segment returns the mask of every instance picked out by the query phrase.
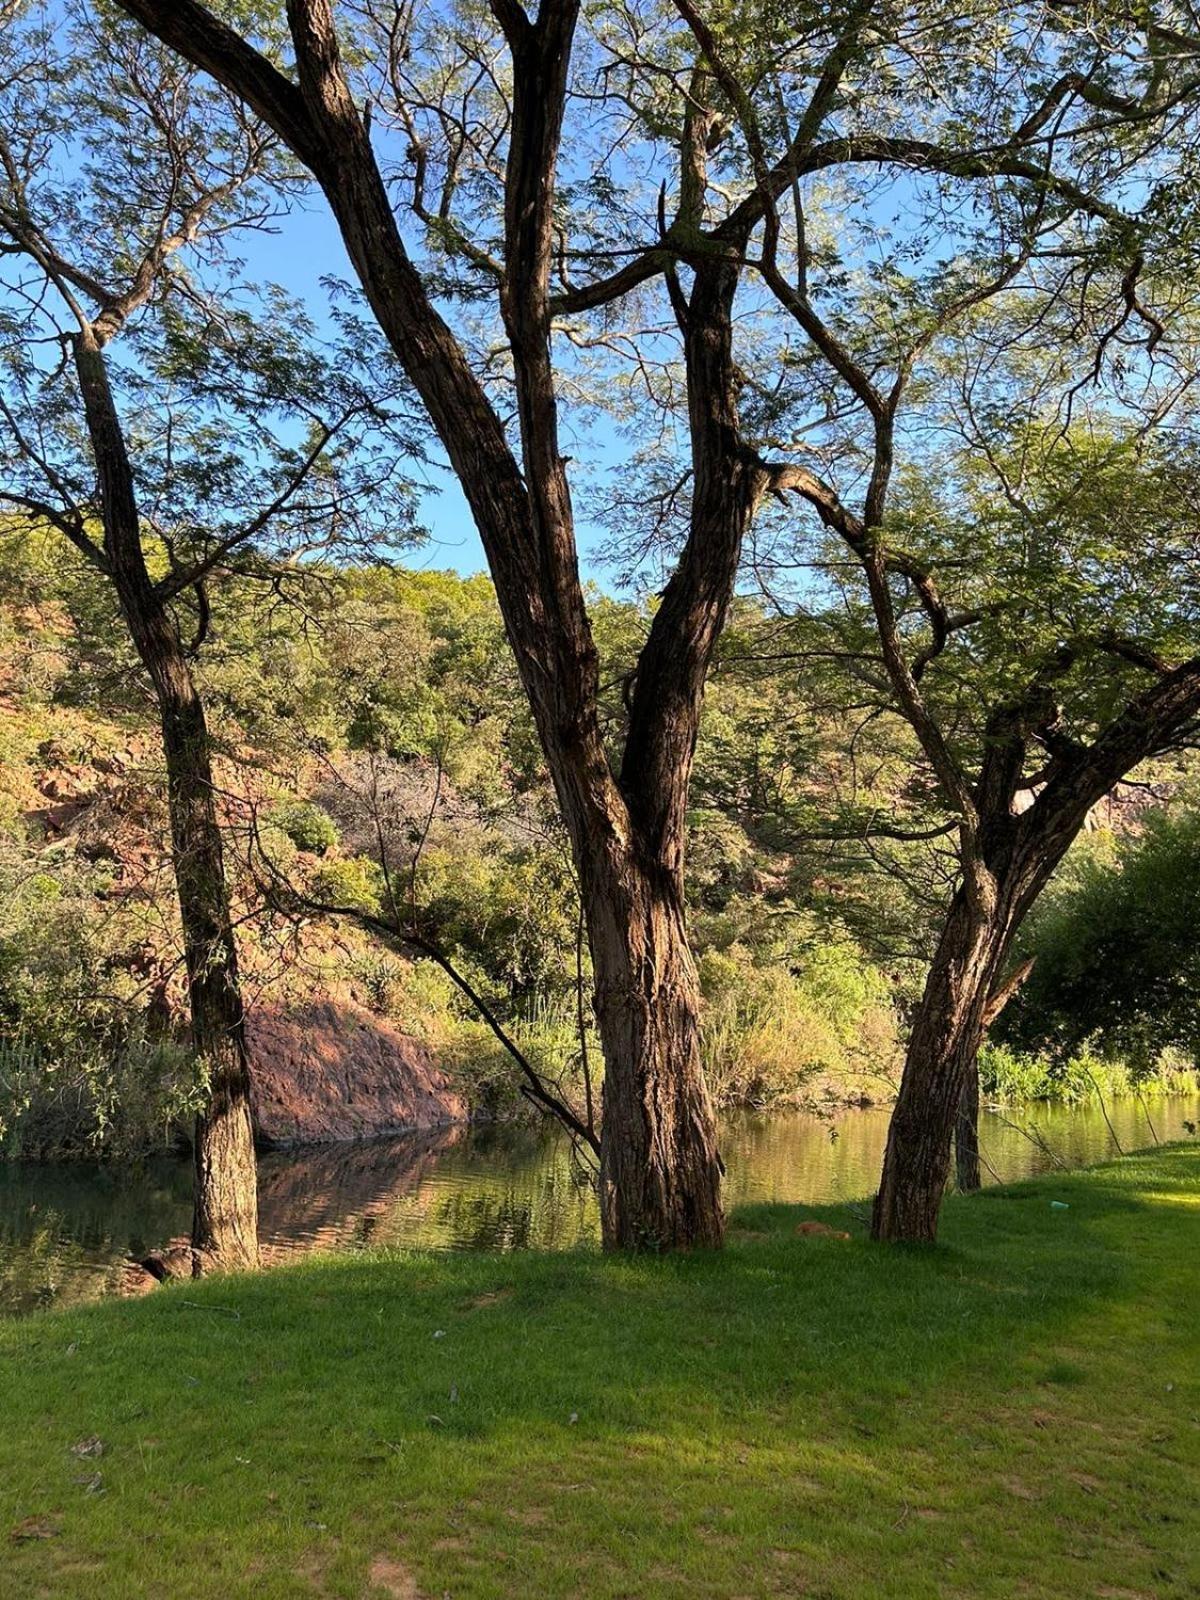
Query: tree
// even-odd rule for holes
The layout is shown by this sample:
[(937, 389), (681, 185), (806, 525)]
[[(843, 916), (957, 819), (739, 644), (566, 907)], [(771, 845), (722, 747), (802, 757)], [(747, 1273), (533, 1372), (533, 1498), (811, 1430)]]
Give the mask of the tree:
[[(1198, 40), (1119, 10), (1092, 9), (1082, 29), (1071, 6), (1010, 32), (1000, 12), (924, 13), (925, 37), (872, 7), (853, 10), (847, 26), (868, 46), (823, 81), (842, 126), (822, 143), (810, 131), (821, 89), (792, 113), (778, 60), (795, 37), (709, 16), (677, 1), (739, 127), (755, 188), (729, 207), (716, 233), (758, 200), (765, 212), (757, 271), (768, 298), (753, 307), (768, 331), (785, 313), (799, 348), (770, 330), (756, 340), (759, 424), (800, 458), (773, 471), (772, 490), (801, 497), (833, 540), (802, 542), (806, 585), (814, 563), (828, 574), (825, 653), (845, 661), (876, 714), (891, 708), (909, 724), (921, 750), (920, 788), (957, 833), (957, 875), (913, 1025), (872, 1226), (880, 1239), (933, 1239), (957, 1122), (965, 1183), (977, 1182), (975, 1058), (983, 1030), (1020, 976), (1003, 972), (1013, 934), (1095, 802), (1138, 762), (1186, 737), (1200, 707), (1195, 615), (1183, 600), (1195, 503), (1182, 473), (1160, 507), (1161, 461), (1141, 473), (1136, 429), (1106, 446), (1055, 451), (1090, 385), (1109, 386), (1112, 407), (1157, 428), (1192, 382), (1187, 231), (1161, 226), (1170, 201), (1193, 183), (1185, 127), (1196, 103)], [(994, 475), (990, 492), (1022, 522), (1020, 533), (993, 514), (930, 519), (956, 434)], [(1152, 534), (1145, 564), (1106, 538), (1097, 496), (1072, 516), (1092, 473), (1111, 491), (1124, 468)], [(869, 163), (908, 174), (899, 217), (880, 218), (885, 192), (863, 176), (841, 191), (835, 229), (812, 174)], [(1032, 419), (1041, 421), (1048, 476), (1060, 478), (1040, 505), (1001, 460)], [(932, 108), (910, 71), (937, 39), (941, 51)], [(1123, 630), (1105, 608), (1145, 578), (1144, 602)], [(923, 489), (896, 496), (896, 461), (906, 449)], [(1111, 665), (1110, 697), (1088, 691), (1098, 659)], [(902, 123), (922, 116), (941, 137), (912, 137)], [(759, 572), (787, 558), (759, 544)], [(1101, 569), (1090, 594), (1075, 563)], [(1018, 797), (1031, 788), (1037, 799), (1017, 816)], [(969, 694), (984, 702), (974, 727)], [(1137, 212), (1119, 203), (1150, 194)], [(653, 270), (644, 256), (625, 275)], [(879, 259), (863, 273), (865, 246)]]
[[(699, 487), (688, 545), (653, 623), (631, 690), (629, 730), (619, 771), (610, 766), (598, 717), (599, 667), (579, 573), (550, 346), (555, 225), (555, 172), (578, 9), (572, 0), (546, 5), (534, 23), (514, 4), (494, 8), (514, 66), (503, 188), (503, 264), (490, 278), (497, 291), (519, 414), (521, 464), (510, 446), (503, 422), (405, 250), (367, 127), (347, 78), (333, 13), (326, 0), (289, 7), (294, 80), (200, 5), (127, 8), (262, 114), (312, 172), (327, 196), (371, 306), (424, 404), (472, 507), (571, 840), (585, 902), (605, 1063), (601, 1206), (607, 1245), (664, 1247), (720, 1242), (723, 1229), (715, 1122), (700, 1068), (696, 973), (683, 926), (683, 853), (687, 787), (705, 673), (734, 584), (741, 539), (768, 477), (744, 452), (737, 425), (730, 338), (737, 265), (717, 256), (698, 273), (685, 312), (693, 448)], [(392, 80), (403, 92), (403, 12), (393, 20)], [(703, 127), (694, 123), (693, 160), (701, 163)], [(419, 179), (412, 210), (423, 215), (423, 188)], [(410, 108), (398, 97), (397, 118)]]
[(1123, 1059), (1137, 1073), (1150, 1072), (1165, 1050), (1179, 1050), (1194, 1062), (1200, 1058), (1200, 1002), (1197, 997), (1196, 914), (1200, 899), (1200, 816), (1190, 806), (1177, 814), (1150, 811), (1142, 833), (1117, 840), (1115, 849), (1087, 856), (1070, 880), (1036, 916), (1019, 944), (1033, 968), (1020, 1000), (1006, 1014), (1001, 1029), (1003, 1038), (1019, 1047), (1049, 1051), (1061, 1060), (1097, 1041), (1106, 1053)]
[[(472, 508), (568, 831), (584, 896), (605, 1062), (602, 1203), (606, 1244), (671, 1246), (720, 1240), (719, 1152), (698, 1056), (697, 985), (683, 918), (684, 817), (704, 683), (755, 513), (770, 494), (798, 494), (839, 537), (869, 583), (889, 680), (961, 822), (967, 888), (917, 1026), (875, 1224), (881, 1237), (931, 1236), (957, 1093), (1000, 952), (992, 936), (1002, 901), (977, 800), (920, 697), (921, 652), (939, 653), (954, 623), (931, 576), (890, 545), (884, 531), (900, 404), (917, 363), (960, 314), (1010, 287), (1036, 257), (1110, 296), (1120, 283), (1121, 325), (1157, 326), (1144, 301), (1142, 236), (1112, 195), (1155, 184), (1154, 150), (1175, 150), (1192, 95), (1193, 40), (1117, 7), (882, 7), (869, 0), (812, 9), (635, 5), (581, 15), (577, 0), (545, 0), (532, 16), (515, 0), (431, 7), (345, 4), (337, 21), (331, 0), (288, 0), (286, 36), (240, 33), (196, 0), (120, 0), (122, 8), (248, 103), (290, 147), (324, 191), (373, 312), (420, 396)], [(624, 371), (639, 434), (664, 448), (621, 501), (634, 520), (660, 485), (669, 573), (628, 689), (624, 747), (612, 762), (599, 726), (597, 657), (580, 576), (560, 414), (605, 354)], [(879, 232), (880, 174), (912, 174), (915, 226), (867, 278), (847, 270), (828, 221), (832, 185), (851, 233)], [(793, 424), (855, 471), (870, 440), (861, 511), (851, 511)], [(896, 585), (921, 596), (931, 639), (910, 655), (897, 615)], [(1190, 713), (1191, 669), (1152, 702), (1164, 729)], [(1029, 742), (1040, 713), (1013, 709), (1011, 752)], [(952, 239), (954, 261), (928, 267), (937, 232)], [(425, 239), (423, 262), (408, 255), (401, 222)], [(687, 430), (682, 463), (668, 447), (675, 417)], [(1096, 756), (1095, 781), (1133, 750)], [(1077, 217), (1105, 238), (1078, 240)], [(502, 418), (512, 396), (516, 442)]]
[[(8, 267), (0, 313), (7, 339), (0, 389), (0, 500), (51, 526), (113, 586), (129, 636), (153, 688), (160, 721), (194, 1047), (206, 1081), (206, 1103), (195, 1120), (194, 1270), (258, 1263), (255, 1169), (244, 1024), (211, 739), (192, 664), (211, 624), (207, 584), (236, 562), (247, 575), (266, 568), (266, 551), (344, 542), (372, 472), (356, 480), (353, 447), (386, 416), (343, 368), (340, 379), (309, 349), (301, 329), (263, 341), (255, 332), (254, 308), (218, 297), (215, 280), (187, 270), (215, 257), (232, 231), (262, 223), (275, 203), (264, 187), (279, 157), (271, 134), (123, 20), (19, 7), (2, 18), (7, 55), (0, 132), (0, 255)], [(130, 367), (113, 358), (121, 343), (130, 346)], [(400, 447), (389, 440), (388, 476)], [(133, 420), (121, 418), (122, 392)]]
[[(990, 462), (973, 436), (961, 455), (943, 454), (941, 482), (896, 495), (887, 534), (936, 594), (948, 625), (934, 652), (906, 616), (891, 634), (891, 647), (920, 666), (915, 712), (900, 701), (882, 658), (856, 663), (850, 681), (868, 682), (878, 716), (902, 717), (938, 749), (948, 774), (960, 774), (971, 830), (946, 803), (946, 787), (919, 783), (906, 811), (912, 837), (942, 817), (955, 825), (959, 873), (947, 903), (909, 1045), (906, 1073), (888, 1150), (894, 1174), (917, 1146), (928, 1165), (917, 1236), (931, 1238), (955, 1132), (960, 1187), (978, 1187), (978, 1047), (984, 1031), (1031, 976), (1027, 950), (1012, 964), (1018, 930), (1097, 802), (1140, 763), (1192, 740), (1200, 708), (1197, 692), (1199, 617), (1190, 571), (1197, 483), (1185, 417), (1161, 437), (1132, 428), (1128, 416), (1064, 428), (1050, 421), (1000, 442), (1001, 426), (987, 440)], [(861, 610), (849, 622), (841, 612), (827, 631), (844, 642), (875, 615)], [(940, 1116), (931, 1128), (930, 1097)], [(926, 750), (924, 772), (936, 773)]]

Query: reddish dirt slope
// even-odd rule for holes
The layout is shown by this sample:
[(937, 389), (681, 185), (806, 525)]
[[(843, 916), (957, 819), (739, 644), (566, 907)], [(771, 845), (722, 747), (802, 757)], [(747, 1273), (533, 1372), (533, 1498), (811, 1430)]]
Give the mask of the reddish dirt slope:
[(359, 1007), (334, 1001), (314, 1001), (293, 1007), (263, 1006), (250, 1012), (247, 1025), (254, 1080), (253, 1103), (257, 1135), (264, 1145), (283, 1145), (355, 1139), (466, 1120), (467, 1103), (421, 1045)]

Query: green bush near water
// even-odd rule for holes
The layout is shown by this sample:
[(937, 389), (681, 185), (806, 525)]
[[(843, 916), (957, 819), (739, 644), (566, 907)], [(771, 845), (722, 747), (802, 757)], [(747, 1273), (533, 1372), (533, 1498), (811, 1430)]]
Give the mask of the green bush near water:
[(1002, 1013), (998, 1032), (1014, 1047), (1061, 1057), (1093, 1055), (1124, 1063), (1135, 1076), (1155, 1077), (1170, 1062), (1200, 1063), (1200, 944), (1195, 936), (1200, 916), (1200, 810), (1185, 803), (1146, 815), (1140, 831), (1118, 839), (1102, 836), (1077, 851), (1034, 914), (1022, 940), (1022, 954), (1034, 957), (1033, 971), (1015, 1002)]
[(148, 915), (144, 900), (109, 901), (106, 883), (107, 867), (47, 851), (57, 870), (29, 875), (0, 840), (0, 1156), (48, 1157), (103, 1152), (122, 1158), (169, 1145), (189, 1123), (202, 1097), (202, 1081), (190, 1050), (150, 1014), (136, 966), (144, 945)]
[(165, 1037), (152, 1037), (136, 1027), (118, 1048), (103, 1053), (82, 1048), (52, 1056), (22, 1038), (0, 1040), (0, 1156), (45, 1159), (96, 1154), (99, 1149), (112, 1158), (133, 1158), (190, 1136), (190, 1123), (204, 1101), (204, 1078), (189, 1047)]
[(1043, 1052), (1021, 1051), (1007, 1044), (988, 1042), (980, 1049), (980, 1090), (985, 1099), (997, 1102), (1047, 1101), (1073, 1104), (1138, 1094), (1184, 1092), (1193, 1089), (1200, 1080), (1194, 1065), (1176, 1053), (1165, 1053), (1150, 1071), (1083, 1051), (1061, 1058)]
[(888, 1092), (888, 1074), (898, 1070), (897, 1022), (887, 984), (849, 941), (814, 940), (798, 970), (780, 961), (762, 963), (753, 950), (739, 944), (702, 953), (699, 966), (704, 1003), (701, 1020), (703, 1058), (711, 1089), (719, 1103), (760, 1105), (816, 1098), (884, 1098)]

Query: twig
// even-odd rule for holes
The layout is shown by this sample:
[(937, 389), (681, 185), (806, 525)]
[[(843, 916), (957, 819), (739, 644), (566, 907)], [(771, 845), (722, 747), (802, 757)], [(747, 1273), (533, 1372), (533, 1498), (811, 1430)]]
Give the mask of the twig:
[(1090, 1068), (1085, 1065), (1084, 1069), (1096, 1092), (1105, 1121), (1118, 1155), (1124, 1156), (1125, 1154), (1109, 1116), (1101, 1089)]
[(591, 1134), (595, 1133), (593, 1089), (587, 1040), (583, 985), (583, 947), (585, 924), (584, 902), (581, 888), (576, 936), (576, 985), (577, 1019), (581, 1067), (584, 1083), (587, 1128)]
[(1061, 1170), (1069, 1170), (1069, 1164), (1052, 1149), (1037, 1129), (1035, 1124), (1032, 1128), (1027, 1128), (1007, 1117), (1003, 1113), (997, 1112), (995, 1114), (1004, 1125), (1020, 1133)]
[(1144, 1096), (1140, 1088), (1138, 1091), (1138, 1098), (1141, 1105), (1156, 1146), (1160, 1144), (1160, 1141), (1149, 1113)]
[(183, 1307), (227, 1315), (236, 1320), (241, 1320), (241, 1312), (236, 1308), (220, 1306), (209, 1306), (202, 1303), (187, 1300), (183, 1300), (178, 1303)]

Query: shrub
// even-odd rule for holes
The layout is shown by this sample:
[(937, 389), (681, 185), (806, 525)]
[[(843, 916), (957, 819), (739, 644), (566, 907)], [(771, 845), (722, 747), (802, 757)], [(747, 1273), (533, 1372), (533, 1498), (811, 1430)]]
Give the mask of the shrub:
[(191, 1051), (179, 1043), (136, 1029), (116, 1051), (76, 1048), (71, 1054), (55, 1056), (24, 1037), (0, 1039), (0, 1150), (10, 1157), (43, 1158), (102, 1153), (116, 1157), (136, 1156), (165, 1146), (186, 1135), (188, 1126), (204, 1099), (204, 1083)]
[(316, 900), (334, 905), (349, 907), (371, 914), (379, 913), (384, 889), (383, 876), (377, 865), (366, 857), (353, 857), (348, 859), (323, 861), (312, 873), (309, 880), (310, 893)]
[(1036, 958), (1029, 980), (998, 1021), (997, 1035), (1023, 1049), (1066, 1055), (1073, 1051), (1095, 1050), (1130, 1067), (1152, 1072), (1165, 1049), (1179, 1049), (1194, 1059), (1200, 1057), (1200, 966), (1195, 930), (1200, 916), (1200, 808), (1150, 813), (1139, 836), (1122, 838), (1105, 853), (1088, 843), (1077, 850), (1050, 894), (1036, 910), (1023, 937), (1021, 953)]
[[(514, 1060), (489, 1027), (479, 1019), (463, 996), (458, 1020), (445, 1032), (442, 1055), (475, 1110), (496, 1117), (527, 1113), (531, 1107), (520, 1091), (522, 1076)], [(513, 1017), (506, 1019), (505, 1028), (537, 1073), (583, 1113), (585, 1101), (577, 1017), (573, 998), (537, 996), (527, 1001)], [(589, 1063), (594, 1077), (593, 1088), (598, 1106), (603, 1066), (597, 1039), (588, 1033)]]
[(296, 848), (307, 853), (323, 856), (339, 844), (339, 832), (332, 818), (320, 806), (308, 801), (296, 800), (283, 803), (273, 809), (269, 821), (286, 836)]
[(136, 1153), (167, 1142), (194, 1110), (199, 1081), (189, 1052), (152, 1024), (139, 968), (157, 924), (139, 896), (111, 897), (105, 887), (111, 868), (82, 861), (63, 843), (39, 852), (37, 871), (15, 846), (0, 852), (0, 1145), (12, 1154)]
[(1135, 1093), (1147, 1087), (1170, 1093), (1196, 1081), (1195, 1069), (1180, 1055), (1166, 1051), (1149, 1074), (1142, 1063), (1130, 1064), (1080, 1049), (1068, 1055), (1017, 1050), (1004, 1042), (988, 1042), (981, 1048), (979, 1059), (981, 1093), (986, 1100), (1002, 1103), (1042, 1100), (1072, 1104)]
[(703, 953), (699, 964), (704, 1003), (701, 1024), (701, 1046), (710, 1087), (719, 1102), (765, 1103), (801, 1097), (872, 1098), (885, 1088), (885, 1078), (896, 1054), (896, 1032), (885, 982), (851, 944), (833, 941), (815, 944), (796, 971), (780, 962), (764, 962), (758, 954), (739, 944)]

